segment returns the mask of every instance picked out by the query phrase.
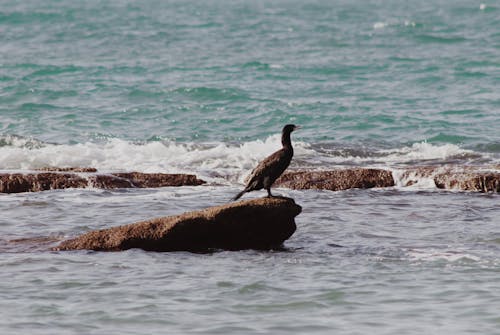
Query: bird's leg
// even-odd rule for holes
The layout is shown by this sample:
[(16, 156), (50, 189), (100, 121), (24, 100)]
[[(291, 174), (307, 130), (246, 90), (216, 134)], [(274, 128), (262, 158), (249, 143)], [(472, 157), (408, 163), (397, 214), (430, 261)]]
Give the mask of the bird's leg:
[(266, 189), (268, 193), (268, 196), (266, 197), (270, 198), (274, 197), (271, 193), (270, 188), (270, 187)]

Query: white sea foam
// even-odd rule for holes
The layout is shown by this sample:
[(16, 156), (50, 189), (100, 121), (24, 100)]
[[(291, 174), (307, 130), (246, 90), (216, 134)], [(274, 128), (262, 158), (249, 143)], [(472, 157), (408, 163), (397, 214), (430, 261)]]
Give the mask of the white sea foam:
[(373, 24), (373, 28), (376, 29), (382, 29), (386, 27), (387, 25), (388, 27), (388, 23), (384, 22), (377, 22)]
[(383, 29), (387, 27), (395, 27), (399, 26), (410, 27), (416, 27), (416, 22), (406, 19), (407, 20), (391, 19), (390, 20), (384, 21), (375, 22), (373, 25), (373, 29), (378, 30)]
[(326, 148), (324, 156), (311, 157), (311, 159), (319, 160), (327, 164), (352, 165), (369, 165), (379, 167), (395, 167), (401, 164), (429, 162), (435, 161), (440, 162), (446, 162), (451, 159), (460, 159), (479, 155), (488, 156), (485, 154), (480, 154), (476, 152), (462, 148), (453, 144), (432, 144), (425, 142), (421, 142), (400, 148), (371, 151), (364, 151), (358, 154), (355, 152), (346, 151), (337, 149), (330, 154)]
[[(206, 144), (180, 143), (171, 141), (138, 143), (115, 139), (111, 139), (103, 143), (90, 142), (72, 145), (66, 144), (61, 145), (44, 143), (34, 140), (19, 138), (0, 138), (0, 170), (32, 170), (47, 167), (92, 167), (102, 172), (119, 171), (129, 171), (173, 173), (193, 173), (206, 180), (225, 183), (230, 182), (242, 182), (247, 174), (265, 157), (281, 147), (279, 135), (273, 135), (264, 140), (249, 141), (241, 144), (219, 143)], [(397, 181), (398, 164), (415, 163), (437, 160), (445, 161), (453, 157), (461, 157), (473, 153), (451, 144), (435, 145), (424, 142), (393, 150), (379, 150), (375, 152), (365, 152), (359, 156), (353, 151), (342, 151), (314, 150), (312, 146), (306, 142), (294, 141), (295, 154), (293, 163), (295, 167), (326, 169), (342, 166), (365, 166), (394, 168)], [(427, 184), (425, 178), (420, 178), (419, 186), (430, 186), (431, 178)]]
[(404, 187), (410, 190), (421, 189), (435, 189), (436, 185), (434, 179), (434, 174), (424, 175), (415, 171), (409, 171), (402, 169), (393, 169), (392, 173), (394, 181), (396, 187)]
[(448, 144), (436, 145), (425, 142), (418, 143), (415, 143), (411, 146), (393, 150), (383, 150), (382, 153), (386, 153), (388, 155), (383, 159), (388, 162), (403, 163), (416, 161), (439, 160), (446, 160), (452, 157), (456, 157), (465, 156), (473, 154), (473, 151), (464, 149), (454, 144)]
[(407, 28), (409, 26), (411, 27), (415, 27), (416, 25), (417, 24), (413, 21), (406, 20), (405, 19), (404, 24)]
[(477, 262), (481, 260), (478, 256), (473, 255), (465, 251), (459, 250), (424, 250), (412, 249), (408, 250), (407, 254), (410, 260), (420, 262), (427, 262), (442, 261), (454, 263), (457, 262)]
[[(239, 145), (222, 143), (210, 144), (204, 144), (164, 142), (135, 143), (113, 138), (105, 143), (86, 143), (71, 145), (44, 144), (38, 147), (27, 147), (21, 141), (0, 147), (0, 170), (32, 170), (47, 167), (93, 167), (103, 172), (124, 170), (129, 171), (176, 173), (195, 173), (207, 179), (221, 179), (241, 180), (260, 160), (281, 147), (279, 135), (274, 135), (263, 141), (250, 141)], [(308, 155), (310, 150), (306, 143), (295, 142), (295, 150), (297, 155), (303, 154)]]

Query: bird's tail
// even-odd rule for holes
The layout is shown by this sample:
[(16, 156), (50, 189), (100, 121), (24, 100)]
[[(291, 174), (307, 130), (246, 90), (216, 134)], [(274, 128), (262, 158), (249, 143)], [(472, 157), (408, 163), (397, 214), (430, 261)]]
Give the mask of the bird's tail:
[(233, 199), (233, 201), (235, 201), (239, 199), (243, 194), (247, 192), (247, 191), (245, 188), (244, 190), (238, 193)]

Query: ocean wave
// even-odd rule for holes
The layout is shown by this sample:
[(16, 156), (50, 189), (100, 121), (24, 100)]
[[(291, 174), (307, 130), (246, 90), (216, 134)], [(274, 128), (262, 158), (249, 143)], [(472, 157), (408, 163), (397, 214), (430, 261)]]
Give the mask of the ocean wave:
[[(108, 139), (98, 142), (90, 142), (74, 144), (57, 144), (42, 142), (35, 139), (11, 135), (0, 136), (0, 170), (33, 170), (48, 167), (91, 167), (103, 172), (128, 171), (172, 173), (193, 173), (208, 181), (227, 182), (242, 182), (247, 174), (265, 157), (281, 147), (280, 135), (274, 135), (262, 140), (258, 140), (241, 143), (181, 143), (169, 140), (155, 140), (139, 142), (133, 142), (115, 138)], [(344, 148), (337, 144), (311, 144), (300, 141), (294, 141), (295, 155), (290, 169), (328, 169), (344, 166), (397, 168), (403, 165), (441, 164), (459, 161), (463, 163), (480, 158), (485, 160), (488, 154), (465, 149), (453, 144), (439, 145), (423, 142), (399, 148), (389, 149), (376, 149), (365, 147), (356, 147)]]
[(401, 165), (443, 164), (454, 163), (465, 163), (478, 160), (492, 160), (492, 158), (488, 153), (480, 152), (462, 148), (454, 144), (433, 144), (425, 141), (415, 143), (411, 145), (398, 148), (382, 149), (376, 149), (368, 147), (340, 147), (337, 145), (330, 146), (322, 145), (312, 145), (313, 148), (322, 153), (322, 156), (318, 159), (325, 163), (344, 165), (354, 165), (382, 167), (397, 167)]
[[(131, 142), (114, 138), (101, 143), (95, 143), (89, 142), (70, 145), (45, 143), (32, 139), (9, 135), (0, 138), (0, 170), (33, 170), (48, 167), (91, 167), (103, 172), (110, 171), (129, 171), (175, 173), (195, 173), (209, 180), (214, 178), (233, 179), (243, 178), (243, 174), (247, 173), (262, 159), (280, 147), (280, 137), (276, 135), (270, 137), (263, 141), (257, 140), (240, 144), (218, 143), (208, 144), (186, 143), (179, 143), (172, 141)], [(294, 147), (298, 155), (309, 155), (306, 143), (297, 142)]]
[(0, 137), (0, 151), (2, 147), (7, 147), (24, 149), (34, 149), (43, 147), (45, 144), (44, 142), (37, 140), (33, 138), (24, 137), (16, 135), (5, 135)]

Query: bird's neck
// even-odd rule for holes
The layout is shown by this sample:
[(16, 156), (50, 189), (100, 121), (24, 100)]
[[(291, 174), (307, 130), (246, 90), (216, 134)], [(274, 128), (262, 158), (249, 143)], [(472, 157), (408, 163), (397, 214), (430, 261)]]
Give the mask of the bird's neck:
[(287, 149), (288, 150), (293, 150), (291, 142), (290, 133), (283, 133), (282, 136), (281, 141), (283, 148)]

